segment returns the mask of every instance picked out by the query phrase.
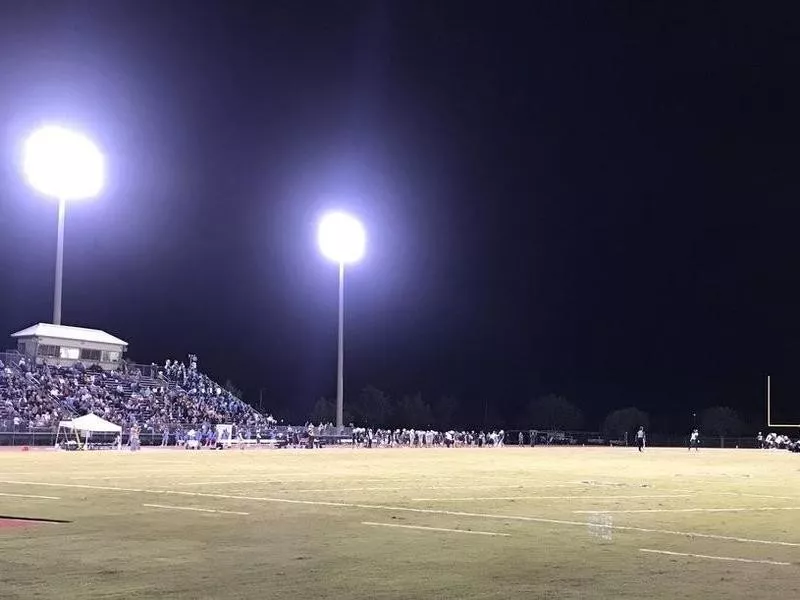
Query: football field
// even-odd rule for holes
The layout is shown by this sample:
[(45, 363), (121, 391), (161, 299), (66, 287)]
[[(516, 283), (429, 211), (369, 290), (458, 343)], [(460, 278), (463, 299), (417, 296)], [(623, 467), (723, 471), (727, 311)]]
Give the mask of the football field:
[[(783, 451), (650, 449), (641, 454), (630, 448), (541, 448), (268, 450), (100, 452), (0, 452), (0, 595), (4, 600), (40, 598), (393, 598), (634, 598), (638, 599), (800, 597), (800, 456)], [(17, 518), (58, 520), (63, 522), (31, 522)]]

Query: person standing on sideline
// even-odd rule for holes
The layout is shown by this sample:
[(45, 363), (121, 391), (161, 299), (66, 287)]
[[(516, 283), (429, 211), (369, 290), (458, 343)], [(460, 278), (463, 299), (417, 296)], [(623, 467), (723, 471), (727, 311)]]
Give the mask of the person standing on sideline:
[(164, 447), (168, 446), (169, 440), (169, 428), (168, 426), (164, 426), (162, 436), (162, 441), (161, 446)]
[(644, 427), (641, 425), (636, 435), (637, 441), (638, 451), (642, 453), (645, 445), (645, 434)]
[(697, 451), (699, 451), (699, 433), (698, 429), (694, 429), (690, 435), (689, 444), (688, 448), (690, 452), (693, 447)]

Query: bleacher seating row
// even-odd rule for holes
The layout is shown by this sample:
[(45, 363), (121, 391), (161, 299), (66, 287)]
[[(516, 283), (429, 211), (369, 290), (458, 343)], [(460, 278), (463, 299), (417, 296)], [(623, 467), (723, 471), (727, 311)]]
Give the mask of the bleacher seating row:
[(222, 388), (210, 378), (193, 368), (180, 364), (180, 369), (165, 370), (150, 366), (126, 365), (118, 371), (105, 371), (97, 367), (62, 367), (34, 364), (15, 352), (0, 353), (0, 430), (28, 430), (34, 428), (56, 428), (59, 420), (92, 412), (127, 429), (136, 423), (144, 432), (160, 432), (166, 429), (210, 427), (220, 423), (234, 424), (243, 430), (267, 429), (274, 421)]

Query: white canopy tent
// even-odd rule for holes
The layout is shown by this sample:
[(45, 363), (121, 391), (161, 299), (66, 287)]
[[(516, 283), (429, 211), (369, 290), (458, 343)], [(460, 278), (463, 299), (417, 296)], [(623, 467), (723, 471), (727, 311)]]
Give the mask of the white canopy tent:
[(86, 443), (93, 433), (106, 434), (118, 434), (118, 440), (117, 445), (120, 446), (121, 440), (122, 427), (112, 423), (92, 413), (80, 417), (72, 420), (59, 422), (59, 429), (56, 440), (56, 446), (58, 446), (58, 442), (62, 432), (64, 433), (64, 438), (68, 440), (68, 432), (74, 432), (76, 443), (81, 444), (80, 433), (83, 433), (84, 439), (84, 448), (86, 447)]

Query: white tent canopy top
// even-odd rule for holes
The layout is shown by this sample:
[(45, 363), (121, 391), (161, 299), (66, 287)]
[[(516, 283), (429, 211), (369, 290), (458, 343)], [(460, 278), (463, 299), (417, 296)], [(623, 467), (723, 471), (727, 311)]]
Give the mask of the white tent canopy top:
[(88, 414), (70, 421), (61, 421), (58, 427), (85, 432), (104, 433), (121, 433), (122, 427), (105, 420), (92, 413)]

